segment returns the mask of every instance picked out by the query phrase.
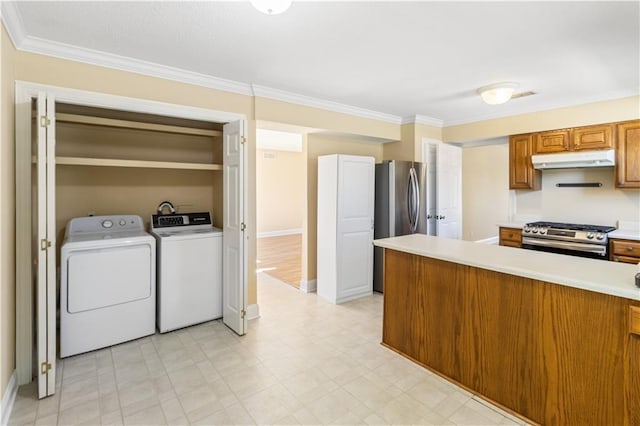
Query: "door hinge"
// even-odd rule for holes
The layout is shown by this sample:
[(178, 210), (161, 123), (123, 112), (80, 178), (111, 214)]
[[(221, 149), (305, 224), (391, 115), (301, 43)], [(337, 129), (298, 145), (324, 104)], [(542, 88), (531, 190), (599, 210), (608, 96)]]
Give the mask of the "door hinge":
[(241, 318), (244, 320), (246, 317), (246, 310), (242, 309), (244, 310), (241, 310)]
[(241, 139), (241, 144), (243, 144), (243, 146), (246, 142), (246, 137), (242, 136), (241, 135), (240, 141)]
[(42, 362), (41, 365), (41, 374), (47, 374), (48, 371), (52, 369), (52, 367), (51, 363), (46, 362)]
[(52, 244), (51, 245), (51, 241), (49, 241), (46, 239), (41, 239), (41, 250), (44, 251), (48, 250), (48, 248), (50, 248)]
[(246, 230), (246, 226), (245, 223), (241, 223), (240, 228), (241, 231), (245, 231)]
[(51, 124), (51, 120), (45, 115), (42, 115), (40, 118), (40, 126), (43, 127), (47, 127)]

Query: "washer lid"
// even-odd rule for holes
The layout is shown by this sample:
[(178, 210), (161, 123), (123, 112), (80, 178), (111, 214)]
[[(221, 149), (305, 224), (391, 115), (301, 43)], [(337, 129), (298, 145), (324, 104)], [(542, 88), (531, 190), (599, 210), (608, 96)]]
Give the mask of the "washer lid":
[(218, 234), (222, 235), (222, 230), (211, 226), (206, 227), (198, 227), (180, 228), (176, 228), (156, 229), (152, 230), (152, 234), (156, 235), (162, 238), (193, 236), (214, 236), (211, 234)]

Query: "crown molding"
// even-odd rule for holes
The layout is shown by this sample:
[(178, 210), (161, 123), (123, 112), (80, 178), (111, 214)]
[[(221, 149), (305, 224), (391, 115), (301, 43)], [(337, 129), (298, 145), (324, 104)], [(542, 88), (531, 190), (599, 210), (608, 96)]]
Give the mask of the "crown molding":
[(98, 66), (180, 82), (218, 90), (251, 96), (251, 90), (250, 85), (230, 80), (223, 79), (203, 74), (141, 60), (79, 47), (62, 43), (50, 41), (34, 37), (26, 37), (17, 49), (29, 52), (50, 56)]
[(398, 116), (379, 112), (357, 107), (302, 95), (281, 90), (253, 84), (252, 87), (254, 96), (266, 98), (325, 110), (385, 122), (393, 124), (401, 124), (401, 118)]
[(26, 37), (24, 30), (24, 26), (20, 15), (14, 2), (1, 1), (0, 4), (0, 16), (14, 47), (18, 48)]
[(403, 117), (401, 123), (402, 124), (417, 124), (431, 126), (435, 127), (442, 128), (444, 123), (443, 120), (437, 119), (432, 117), (420, 115), (415, 115), (413, 116)]

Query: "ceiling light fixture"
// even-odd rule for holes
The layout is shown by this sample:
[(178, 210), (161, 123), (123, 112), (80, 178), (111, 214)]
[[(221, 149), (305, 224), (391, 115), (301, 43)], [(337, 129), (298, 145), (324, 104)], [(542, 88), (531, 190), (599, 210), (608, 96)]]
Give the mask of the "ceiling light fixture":
[(285, 11), (291, 6), (292, 0), (250, 0), (251, 4), (258, 10), (266, 14), (270, 15), (274, 15), (279, 14)]
[(511, 99), (515, 90), (518, 86), (518, 84), (513, 82), (502, 82), (482, 87), (478, 89), (478, 92), (485, 103), (492, 105), (496, 105), (505, 103)]

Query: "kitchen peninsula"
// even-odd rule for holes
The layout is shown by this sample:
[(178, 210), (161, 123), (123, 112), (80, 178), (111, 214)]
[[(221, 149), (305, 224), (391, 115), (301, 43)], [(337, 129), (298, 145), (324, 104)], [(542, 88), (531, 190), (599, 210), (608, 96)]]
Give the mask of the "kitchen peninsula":
[(631, 265), (422, 235), (409, 235), (375, 241), (375, 245), (385, 248), (384, 261), (384, 299), (383, 344), (446, 378), (532, 422), (548, 425), (559, 424), (640, 425), (640, 289), (634, 286), (635, 265)]

